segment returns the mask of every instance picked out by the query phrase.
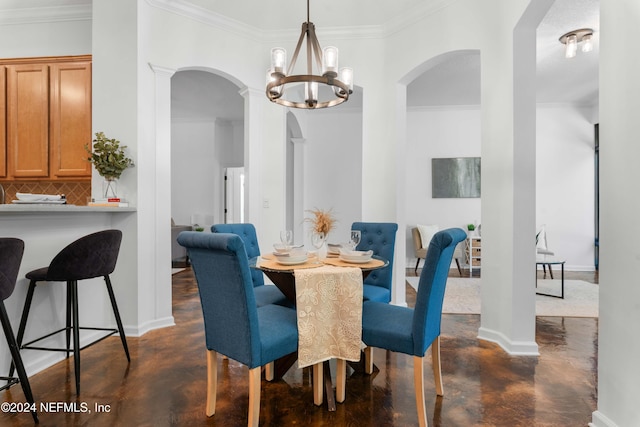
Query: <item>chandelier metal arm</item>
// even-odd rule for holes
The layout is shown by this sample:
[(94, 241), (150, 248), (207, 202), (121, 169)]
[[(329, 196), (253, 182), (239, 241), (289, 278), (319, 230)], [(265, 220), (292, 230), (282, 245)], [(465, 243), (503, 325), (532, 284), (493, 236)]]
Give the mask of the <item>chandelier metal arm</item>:
[[(322, 57), (321, 55), (322, 49), (317, 38), (315, 31), (315, 27), (313, 23), (309, 23), (309, 32), (308, 39), (311, 45), (312, 45), (312, 49), (308, 51), (308, 56), (311, 51), (315, 54), (316, 65), (319, 71), (323, 70), (322, 69)], [(312, 69), (309, 61), (308, 72), (310, 74), (312, 74)]]

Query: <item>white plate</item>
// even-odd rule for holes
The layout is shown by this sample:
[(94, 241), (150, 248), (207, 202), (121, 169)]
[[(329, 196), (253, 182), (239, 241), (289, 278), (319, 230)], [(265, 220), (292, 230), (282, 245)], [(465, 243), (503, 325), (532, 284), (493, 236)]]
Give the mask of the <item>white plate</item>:
[(41, 200), (37, 201), (17, 200), (13, 200), (12, 203), (17, 204), (66, 204), (66, 199), (61, 199), (63, 200)]
[(371, 256), (369, 256), (345, 257), (344, 255), (340, 255), (339, 259), (345, 262), (352, 263), (360, 264), (365, 263), (371, 261)]
[(38, 201), (57, 201), (62, 199), (60, 195), (35, 194), (27, 193), (22, 193), (19, 192), (15, 194), (17, 199), (23, 201), (29, 201), (33, 202)]
[(305, 258), (296, 258), (292, 259), (280, 258), (276, 258), (276, 262), (282, 265), (297, 265), (302, 264), (306, 262), (308, 258), (304, 257)]

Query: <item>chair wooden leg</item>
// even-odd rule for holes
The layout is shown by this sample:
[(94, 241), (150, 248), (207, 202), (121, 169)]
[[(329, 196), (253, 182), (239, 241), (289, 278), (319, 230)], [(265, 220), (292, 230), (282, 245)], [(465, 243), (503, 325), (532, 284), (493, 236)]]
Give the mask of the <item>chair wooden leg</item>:
[(249, 370), (249, 404), (248, 427), (258, 427), (259, 423), (260, 404), (261, 382), (261, 367), (259, 366)]
[(274, 367), (274, 363), (273, 361), (265, 365), (265, 379), (268, 381), (272, 381), (274, 378), (274, 373), (275, 369)]
[(336, 402), (341, 403), (345, 401), (346, 395), (346, 360), (342, 359), (337, 359), (336, 376)]
[(324, 383), (323, 364), (322, 362), (313, 365), (312, 370), (313, 368), (313, 390), (314, 404), (318, 406), (322, 405), (323, 401), (323, 387)]
[(206, 408), (206, 412), (207, 418), (215, 414), (216, 405), (217, 389), (217, 352), (212, 350), (207, 350), (207, 389)]
[(418, 419), (420, 427), (426, 427), (428, 426), (424, 396), (424, 378), (423, 357), (414, 356), (414, 385)]
[(369, 346), (364, 349), (365, 363), (365, 373), (370, 374), (374, 373), (373, 372), (373, 347)]
[(434, 377), (436, 392), (438, 396), (443, 396), (444, 392), (443, 387), (441, 367), (440, 350), (440, 336), (437, 336), (431, 345), (432, 355), (432, 365)]

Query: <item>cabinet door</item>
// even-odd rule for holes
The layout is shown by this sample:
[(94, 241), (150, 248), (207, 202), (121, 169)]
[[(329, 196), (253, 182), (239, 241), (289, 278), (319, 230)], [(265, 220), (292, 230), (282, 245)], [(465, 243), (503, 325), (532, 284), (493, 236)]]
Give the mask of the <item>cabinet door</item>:
[(7, 176), (6, 159), (6, 101), (6, 72), (4, 66), (0, 66), (0, 178), (4, 178)]
[(92, 139), (91, 130), (91, 63), (87, 62), (63, 63), (51, 65), (50, 76), (51, 101), (50, 106), (51, 132), (50, 137), (51, 179), (70, 177), (91, 177), (91, 163), (87, 162), (88, 155), (84, 147), (91, 144)]
[(7, 163), (9, 176), (17, 178), (45, 178), (49, 176), (49, 155), (48, 144), (49, 122), (49, 89), (48, 68), (47, 64), (28, 64), (26, 65), (12, 65), (7, 67), (7, 95), (8, 99), (7, 110)]

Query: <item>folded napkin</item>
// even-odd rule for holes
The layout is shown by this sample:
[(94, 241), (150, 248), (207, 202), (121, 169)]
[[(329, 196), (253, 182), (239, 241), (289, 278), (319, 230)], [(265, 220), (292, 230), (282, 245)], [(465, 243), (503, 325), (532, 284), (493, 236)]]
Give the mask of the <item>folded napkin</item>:
[(60, 195), (35, 194), (29, 193), (16, 193), (16, 197), (18, 200), (25, 201), (35, 202), (36, 201), (55, 201), (62, 200), (63, 197)]
[(361, 352), (363, 286), (361, 269), (356, 267), (323, 266), (319, 268), (295, 270), (296, 302), (299, 338), (298, 355), (298, 366), (302, 368), (334, 358), (338, 358), (350, 361), (359, 361)]

